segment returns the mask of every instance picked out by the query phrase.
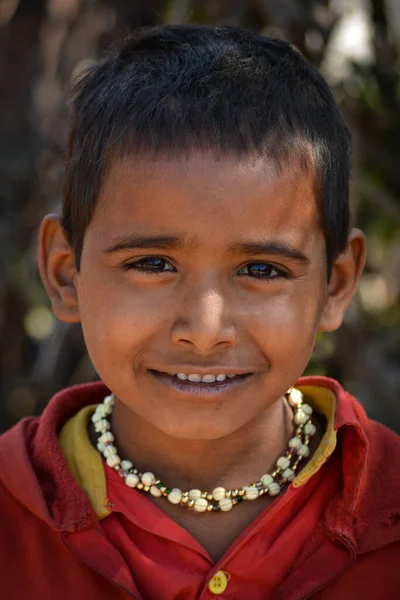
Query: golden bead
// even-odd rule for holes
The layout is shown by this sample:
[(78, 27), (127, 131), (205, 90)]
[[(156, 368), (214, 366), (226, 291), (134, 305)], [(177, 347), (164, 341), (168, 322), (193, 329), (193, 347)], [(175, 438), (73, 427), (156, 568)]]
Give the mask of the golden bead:
[(146, 485), (145, 486), (144, 484), (143, 489), (145, 492), (149, 492), (150, 488), (150, 486)]
[(194, 506), (195, 501), (194, 500), (190, 500), (187, 505), (189, 509), (190, 508), (193, 508)]
[(245, 490), (243, 490), (242, 488), (238, 491), (238, 495), (242, 497), (245, 495)]
[(233, 490), (232, 491), (232, 496), (234, 497), (238, 496), (239, 492), (239, 490), (235, 489)]
[(230, 490), (228, 490), (225, 495), (227, 498), (231, 498), (232, 494), (232, 491)]
[(214, 510), (212, 503), (211, 505), (210, 503), (207, 507), (207, 511), (210, 512)]
[(207, 492), (202, 492), (201, 497), (202, 498), (207, 499)]
[(186, 496), (182, 496), (181, 503), (183, 504), (187, 504), (189, 501), (188, 497)]
[(212, 493), (207, 493), (206, 495), (206, 499), (209, 501), (212, 501), (213, 500), (213, 496)]
[(139, 482), (136, 487), (140, 490), (143, 489), (144, 486), (143, 485), (141, 482)]

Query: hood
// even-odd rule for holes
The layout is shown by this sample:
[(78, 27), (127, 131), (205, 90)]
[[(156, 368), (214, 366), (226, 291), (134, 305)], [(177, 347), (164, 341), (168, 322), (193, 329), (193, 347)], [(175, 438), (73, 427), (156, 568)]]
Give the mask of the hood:
[[(338, 442), (335, 452), (341, 452), (343, 483), (342, 490), (331, 502), (326, 511), (325, 528), (332, 538), (344, 536), (351, 540), (360, 554), (400, 540), (400, 437), (384, 426), (368, 419), (361, 405), (335, 381), (324, 377), (303, 377), (295, 384), (300, 387), (316, 386), (331, 390), (336, 396), (335, 428)], [(109, 391), (101, 381), (72, 387), (61, 391), (52, 398), (40, 418), (34, 417), (22, 419), (19, 423), (0, 437), (0, 481), (20, 503), (55, 530), (74, 532), (97, 524), (97, 519), (86, 494), (77, 484), (62, 453), (58, 440), (59, 431), (68, 419), (76, 414), (84, 406), (101, 402)]]

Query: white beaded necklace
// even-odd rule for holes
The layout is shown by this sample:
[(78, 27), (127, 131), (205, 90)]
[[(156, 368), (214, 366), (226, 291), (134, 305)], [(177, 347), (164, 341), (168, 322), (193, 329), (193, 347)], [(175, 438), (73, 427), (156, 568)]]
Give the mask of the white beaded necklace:
[(286, 394), (288, 401), (294, 412), (295, 434), (289, 441), (286, 453), (277, 460), (275, 469), (271, 474), (265, 473), (258, 481), (233, 490), (228, 490), (219, 486), (210, 492), (193, 489), (185, 491), (167, 486), (151, 472), (141, 472), (128, 460), (121, 460), (114, 444), (115, 437), (111, 431), (110, 421), (114, 405), (114, 395), (109, 395), (97, 406), (92, 418), (97, 438), (97, 448), (104, 457), (108, 466), (116, 470), (128, 487), (148, 492), (155, 497), (165, 496), (172, 504), (181, 505), (199, 513), (215, 511), (228, 511), (244, 500), (253, 500), (265, 494), (276, 496), (283, 488), (285, 484), (293, 480), (299, 463), (310, 454), (310, 438), (316, 433), (316, 426), (311, 422), (312, 408), (307, 404), (303, 403), (303, 393), (292, 387)]

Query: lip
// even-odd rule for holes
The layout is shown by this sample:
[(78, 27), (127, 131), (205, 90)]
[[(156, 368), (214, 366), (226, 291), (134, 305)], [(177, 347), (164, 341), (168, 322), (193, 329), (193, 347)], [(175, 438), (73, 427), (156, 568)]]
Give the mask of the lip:
[[(239, 376), (222, 382), (209, 383), (193, 382), (186, 380), (181, 380), (162, 371), (152, 370), (148, 371), (152, 376), (156, 380), (163, 385), (168, 387), (183, 396), (203, 397), (215, 397), (229, 393), (245, 385), (254, 377), (255, 373), (240, 373), (222, 369), (216, 372), (215, 368), (204, 371), (199, 369), (186, 372), (191, 373), (195, 373), (200, 375), (211, 374), (234, 374)], [(180, 370), (176, 372), (185, 372), (186, 371)], [(175, 372), (172, 368), (170, 372)]]

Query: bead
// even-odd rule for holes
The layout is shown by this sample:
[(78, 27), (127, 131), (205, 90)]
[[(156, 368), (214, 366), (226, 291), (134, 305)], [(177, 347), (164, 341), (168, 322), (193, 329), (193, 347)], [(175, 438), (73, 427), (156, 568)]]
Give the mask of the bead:
[(304, 427), (304, 433), (309, 436), (313, 436), (316, 432), (316, 428), (314, 424), (310, 422), (308, 423), (306, 423)]
[(148, 485), (150, 486), (154, 484), (155, 478), (154, 474), (150, 472), (144, 472), (141, 478), (143, 485)]
[(197, 498), (194, 502), (194, 510), (197, 512), (205, 512), (207, 509), (208, 503), (206, 499), (204, 498)]
[(188, 492), (188, 496), (190, 500), (195, 500), (201, 497), (202, 493), (201, 490), (197, 489), (192, 489)]
[(245, 496), (244, 496), (246, 500), (253, 500), (259, 497), (259, 493), (256, 487), (254, 486), (247, 486), (245, 490)]
[(125, 471), (129, 471), (132, 467), (133, 469), (133, 463), (131, 461), (127, 460), (122, 460), (121, 462), (121, 466)]
[(273, 479), (271, 475), (269, 474), (264, 474), (261, 478), (260, 480), (264, 487), (267, 488), (272, 482), (273, 484)]
[(102, 442), (98, 442), (97, 444), (97, 448), (101, 454), (103, 454), (105, 447), (103, 443)]
[(208, 504), (207, 509), (208, 512), (210, 512), (214, 510), (214, 508), (212, 504)]
[(113, 467), (120, 463), (120, 458), (115, 454), (111, 454), (111, 455), (107, 457), (106, 461), (108, 465), (108, 466)]
[(133, 474), (128, 474), (125, 480), (126, 485), (131, 488), (132, 488), (136, 487), (139, 482), (139, 478), (137, 475)]
[(105, 405), (110, 405), (114, 403), (114, 398), (112, 394), (109, 394), (111, 395), (105, 397), (103, 403)]
[(298, 425), (304, 424), (308, 419), (308, 415), (307, 415), (301, 410), (299, 410), (295, 413), (294, 418), (294, 422)]
[(298, 437), (294, 437), (290, 439), (288, 444), (290, 448), (297, 449), (302, 445), (302, 442), (300, 438)]
[(293, 388), (290, 393), (288, 399), (289, 404), (294, 408), (298, 406), (302, 402), (303, 398), (303, 394), (298, 390), (294, 388)]
[(159, 497), (163, 495), (162, 494), (159, 488), (154, 485), (150, 487), (150, 494), (155, 497)]
[(280, 486), (275, 481), (268, 486), (268, 491), (269, 495), (274, 496), (280, 493)]
[(226, 497), (231, 498), (232, 494), (231, 490), (228, 490), (226, 493)]
[(182, 504), (188, 504), (189, 500), (187, 496), (183, 495), (181, 501)]
[(288, 468), (290, 464), (290, 460), (286, 457), (280, 457), (276, 463), (277, 467), (283, 470)]
[(150, 486), (145, 485), (144, 484), (143, 489), (145, 492), (149, 492), (150, 490)]
[(182, 496), (182, 492), (181, 490), (177, 488), (173, 488), (167, 497), (170, 503), (174, 504), (178, 504), (181, 502)]
[(304, 444), (303, 443), (297, 451), (298, 455), (304, 458), (304, 457), (308, 457), (310, 453), (310, 450), (308, 446)]
[(213, 494), (211, 493), (207, 493), (206, 498), (208, 501), (212, 501), (213, 499)]
[(218, 504), (220, 508), (221, 511), (226, 512), (232, 509), (233, 503), (231, 499), (227, 498), (224, 498), (220, 500)]
[(292, 469), (288, 468), (284, 470), (282, 474), (282, 478), (288, 481), (292, 481), (293, 480), (295, 475)]
[(112, 455), (113, 454), (117, 454), (117, 450), (115, 446), (111, 445), (106, 447), (105, 448), (103, 454), (105, 457), (106, 458)]
[(301, 409), (306, 415), (311, 416), (313, 412), (313, 410), (311, 406), (307, 404), (302, 404)]
[(188, 504), (188, 508), (193, 508), (194, 506), (195, 500), (189, 500)]
[(226, 496), (226, 492), (225, 488), (221, 487), (217, 487), (213, 490), (212, 494), (212, 498), (217, 501), (218, 501), (225, 497)]
[(103, 419), (99, 421), (94, 425), (95, 432), (100, 433), (98, 432), (104, 433), (110, 429), (110, 424), (107, 420)]
[(115, 438), (114, 439), (114, 435), (109, 431), (104, 433), (98, 438), (99, 443), (100, 442), (105, 443), (109, 441), (113, 442)]

